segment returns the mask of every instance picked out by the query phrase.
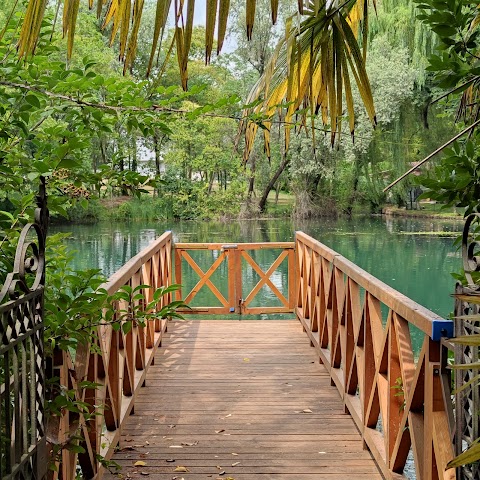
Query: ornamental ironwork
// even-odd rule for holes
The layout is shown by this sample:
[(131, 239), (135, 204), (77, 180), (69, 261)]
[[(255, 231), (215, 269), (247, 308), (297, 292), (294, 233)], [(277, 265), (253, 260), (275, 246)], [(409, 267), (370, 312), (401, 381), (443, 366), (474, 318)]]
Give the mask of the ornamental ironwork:
[[(480, 285), (475, 278), (475, 273), (480, 271), (480, 243), (476, 239), (477, 228), (480, 223), (480, 214), (473, 214), (467, 217), (462, 236), (462, 252), (463, 264), (467, 285), (457, 284), (456, 289), (455, 315), (457, 319), (455, 323), (455, 336), (480, 335), (480, 325), (476, 319), (479, 313), (479, 303), (468, 301), (468, 297), (480, 295)], [(480, 436), (480, 384), (473, 379), (479, 372), (477, 367), (456, 369), (454, 375), (456, 392), (455, 399), (455, 423), (456, 427), (455, 438), (456, 453), (459, 454), (476, 441)], [(455, 364), (472, 365), (479, 364), (479, 346), (455, 344)], [(480, 465), (476, 463), (457, 468), (457, 479), (480, 480)]]
[(43, 309), (45, 278), (45, 243), (48, 221), (48, 213), (45, 180), (42, 176), (35, 212), (34, 222), (26, 224), (23, 228), (18, 239), (12, 271), (8, 273), (0, 292), (0, 480), (18, 480), (43, 479), (47, 473), (45, 429), (45, 411), (44, 407), (45, 387), (44, 345), (43, 337), (44, 317)]

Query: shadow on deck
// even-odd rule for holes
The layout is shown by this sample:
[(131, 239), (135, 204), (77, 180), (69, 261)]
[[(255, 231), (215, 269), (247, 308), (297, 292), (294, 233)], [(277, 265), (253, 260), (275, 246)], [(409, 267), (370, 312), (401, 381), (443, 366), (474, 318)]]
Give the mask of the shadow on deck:
[[(350, 415), (346, 414), (337, 388), (331, 385), (329, 373), (318, 362), (298, 320), (278, 321), (193, 320), (172, 322), (148, 374), (147, 385), (138, 392), (135, 402), (135, 412), (124, 424), (119, 450), (111, 459), (121, 465), (123, 478), (180, 479), (220, 479), (297, 480), (361, 478), (374, 480), (382, 478), (369, 452), (363, 449), (362, 439)], [(113, 474), (104, 476), (113, 480)]]

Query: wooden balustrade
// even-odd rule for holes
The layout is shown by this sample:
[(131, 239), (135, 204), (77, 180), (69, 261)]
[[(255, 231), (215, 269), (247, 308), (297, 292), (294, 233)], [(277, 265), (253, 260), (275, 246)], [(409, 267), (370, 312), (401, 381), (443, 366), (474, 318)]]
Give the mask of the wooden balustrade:
[[(271, 242), (267, 243), (246, 243), (232, 244), (210, 243), (175, 243), (175, 283), (183, 284), (184, 271), (187, 267), (198, 276), (198, 281), (188, 293), (184, 289), (177, 292), (177, 300), (184, 299), (186, 303), (190, 305), (191, 310), (184, 310), (184, 313), (201, 314), (253, 314), (286, 313), (293, 312), (295, 296), (295, 259), (293, 242)], [(253, 306), (253, 301), (264, 286), (269, 288), (278, 301), (278, 306)], [(206, 305), (202, 306), (196, 306), (191, 303), (202, 289), (209, 290), (213, 296), (212, 301), (216, 300), (219, 306)], [(259, 250), (269, 250), (273, 255), (266, 270), (264, 265), (260, 266), (251, 253)], [(192, 252), (201, 250), (212, 253), (208, 267), (203, 269), (192, 256)], [(288, 279), (284, 285), (275, 285), (271, 278), (274, 273), (278, 271), (283, 262), (287, 262), (286, 269)], [(248, 268), (258, 276), (258, 281), (253, 287), (247, 286), (243, 275)], [(221, 284), (213, 280), (213, 275), (223, 267), (220, 277)], [(222, 293), (222, 284), (226, 287)]]
[[(73, 355), (69, 352), (58, 352), (56, 363), (61, 385), (65, 388), (75, 392), (75, 399), (86, 403), (91, 413), (97, 413), (90, 417), (82, 413), (65, 412), (59, 423), (58, 441), (64, 446), (76, 444), (72, 436), (76, 432), (81, 439), (80, 444), (86, 452), (78, 453), (73, 448), (63, 448), (54, 477), (69, 480), (76, 478), (77, 464), (81, 467), (84, 478), (100, 478), (102, 474), (97, 455), (101, 455), (106, 461), (110, 458), (119, 440), (122, 423), (129, 414), (133, 413), (135, 398), (138, 388), (144, 385), (148, 367), (153, 363), (156, 350), (161, 343), (163, 333), (166, 329), (166, 320), (155, 319), (147, 322), (145, 327), (134, 324), (132, 329), (127, 333), (116, 331), (110, 325), (98, 327), (98, 339), (95, 344), (81, 345)], [(110, 296), (127, 284), (134, 288), (140, 285), (148, 285), (154, 288), (142, 289), (146, 303), (152, 302), (154, 289), (172, 284), (171, 259), (172, 237), (171, 232), (166, 232), (150, 246), (131, 259), (106, 282), (103, 286)], [(159, 309), (172, 300), (171, 293), (167, 293), (159, 302)], [(128, 306), (122, 300), (116, 307), (121, 310)], [(85, 380), (94, 384), (85, 388), (82, 384)]]
[[(452, 322), (444, 320), (388, 286), (329, 248), (301, 232), (296, 233), (296, 245), (298, 284), (296, 313), (318, 354), (319, 361), (324, 364), (343, 399), (346, 410), (351, 414), (367, 446), (376, 460), (385, 478), (404, 478), (402, 474), (411, 449), (418, 480), (455, 479), (454, 469), (444, 470), (447, 464), (454, 456), (451, 438), (452, 430), (449, 379), (442, 364), (444, 360), (441, 356), (441, 336), (453, 333)], [(415, 354), (412, 346), (412, 332), (415, 328), (422, 341), (420, 351)]]
[[(295, 243), (245, 244), (175, 244), (175, 283), (182, 283), (182, 263), (188, 265), (200, 278), (185, 298), (188, 304), (202, 288), (209, 289), (221, 307), (206, 306), (196, 309), (194, 313), (256, 313), (295, 312), (318, 355), (319, 361), (324, 364), (345, 405), (385, 478), (400, 479), (411, 455), (418, 480), (454, 480), (455, 471), (444, 468), (453, 455), (452, 439), (453, 425), (450, 401), (450, 380), (445, 368), (441, 338), (452, 333), (452, 322), (444, 320), (383, 283), (337, 253), (301, 232), (297, 232)], [(79, 427), (85, 454), (64, 448), (56, 477), (66, 480), (73, 480), (78, 463), (86, 478), (102, 477), (96, 454), (108, 460), (118, 442), (123, 419), (133, 411), (136, 390), (144, 384), (147, 370), (161, 341), (167, 323), (155, 319), (144, 327), (137, 325), (127, 334), (115, 331), (109, 326), (100, 326), (98, 344), (81, 346), (73, 355), (64, 351), (57, 360), (62, 385), (75, 392), (76, 399), (86, 402), (92, 411), (96, 407), (101, 414), (86, 418), (84, 414), (65, 413), (60, 422), (60, 441), (67, 444), (73, 432)], [(168, 232), (125, 265), (103, 286), (111, 295), (124, 285), (137, 286), (146, 283), (154, 288), (143, 291), (147, 302), (151, 301), (154, 289), (172, 284), (172, 234)], [(276, 307), (255, 307), (250, 303), (264, 286), (269, 287), (280, 304)], [(249, 251), (261, 249), (281, 249), (280, 253), (273, 255), (268, 267), (260, 266)], [(288, 279), (282, 292), (272, 280), (272, 275), (285, 260)], [(256, 274), (259, 280), (247, 293), (242, 286), (242, 265)], [(212, 263), (199, 264), (189, 252), (195, 250), (212, 250)], [(222, 285), (217, 287), (212, 276), (222, 264)], [(85, 380), (98, 384), (97, 388), (80, 385)], [(418, 339), (418, 349), (414, 349), (412, 338)], [(172, 301), (170, 293), (161, 302)], [(178, 299), (183, 293), (176, 291)], [(119, 304), (119, 310), (127, 306)]]

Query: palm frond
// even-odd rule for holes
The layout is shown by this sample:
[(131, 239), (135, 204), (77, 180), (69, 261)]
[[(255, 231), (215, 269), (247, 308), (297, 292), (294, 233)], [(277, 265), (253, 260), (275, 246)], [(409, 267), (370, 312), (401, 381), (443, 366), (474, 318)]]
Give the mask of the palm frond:
[[(247, 117), (250, 113), (263, 114), (269, 119), (274, 115), (281, 103), (286, 104), (285, 123), (285, 144), (287, 149), (294, 115), (299, 114), (301, 127), (306, 128), (308, 114), (311, 118), (313, 131), (314, 118), (320, 111), (322, 122), (331, 129), (331, 144), (335, 142), (341, 130), (341, 120), (344, 115), (344, 100), (348, 114), (350, 131), (354, 135), (355, 116), (350, 75), (353, 76), (367, 113), (373, 125), (377, 124), (371, 88), (365, 67), (363, 47), (364, 43), (365, 30), (361, 27), (367, 20), (366, 0), (346, 2), (341, 8), (324, 0), (317, 0), (304, 8), (305, 16), (299, 25), (295, 25), (294, 16), (287, 21), (285, 37), (281, 40), (279, 52), (273, 56), (264, 73), (252, 90), (247, 100), (248, 105), (263, 97), (262, 103), (246, 111)], [(257, 128), (245, 128), (247, 150), (243, 159), (248, 159), (251, 152), (247, 146), (253, 146), (253, 140), (249, 137), (256, 134)]]

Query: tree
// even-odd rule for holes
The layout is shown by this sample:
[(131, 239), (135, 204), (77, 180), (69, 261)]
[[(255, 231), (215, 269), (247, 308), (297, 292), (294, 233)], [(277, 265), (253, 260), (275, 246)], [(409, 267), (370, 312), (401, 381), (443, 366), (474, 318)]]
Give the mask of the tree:
[[(346, 92), (346, 103), (350, 118), (350, 131), (354, 130), (354, 117), (349, 68), (352, 72), (371, 121), (376, 122), (370, 88), (364, 65), (368, 9), (366, 0), (357, 0), (341, 3), (322, 0), (313, 4), (299, 2), (300, 24), (293, 17), (287, 23), (285, 36), (275, 53), (274, 57), (251, 97), (256, 100), (264, 91), (265, 101), (253, 111), (254, 115), (263, 112), (269, 119), (285, 98), (288, 105), (286, 112), (286, 123), (291, 124), (294, 112), (301, 112), (305, 121), (307, 111), (313, 114), (317, 109), (321, 110), (324, 123), (330, 122), (334, 141), (339, 120), (343, 113), (342, 100), (342, 91)], [(145, 1), (137, 2), (114, 0), (103, 10), (103, 0), (97, 0), (97, 13), (104, 16), (104, 24), (112, 23), (111, 42), (119, 35), (119, 56), (125, 63), (124, 72), (132, 68), (138, 45), (138, 37)], [(182, 86), (186, 90), (188, 81), (188, 61), (192, 38), (195, 1), (189, 0), (183, 12), (184, 2), (176, 2), (174, 7), (175, 29), (174, 39)], [(48, 0), (29, 0), (22, 22), (18, 51), (21, 58), (35, 52)], [(222, 47), (226, 29), (230, 2), (226, 0), (209, 0), (207, 4), (207, 18), (205, 32), (205, 57), (207, 64), (211, 57), (214, 41), (214, 33), (216, 26), (218, 31), (218, 52)], [(80, 0), (60, 0), (59, 5), (63, 4), (63, 31), (67, 39), (67, 56), (72, 55)], [(151, 71), (159, 41), (164, 34), (171, 1), (157, 0), (155, 23), (147, 72)], [(246, 30), (248, 40), (252, 37), (256, 4), (256, 0), (248, 0), (246, 12)], [(248, 124), (246, 148), (248, 158), (257, 129), (257, 122)], [(271, 0), (272, 22), (276, 23), (279, 1)], [(286, 128), (286, 142), (288, 147), (290, 128)], [(267, 152), (270, 146), (268, 133), (265, 137)], [(89, 0), (89, 6), (93, 8), (94, 0)], [(363, 53), (359, 44), (364, 46)]]

